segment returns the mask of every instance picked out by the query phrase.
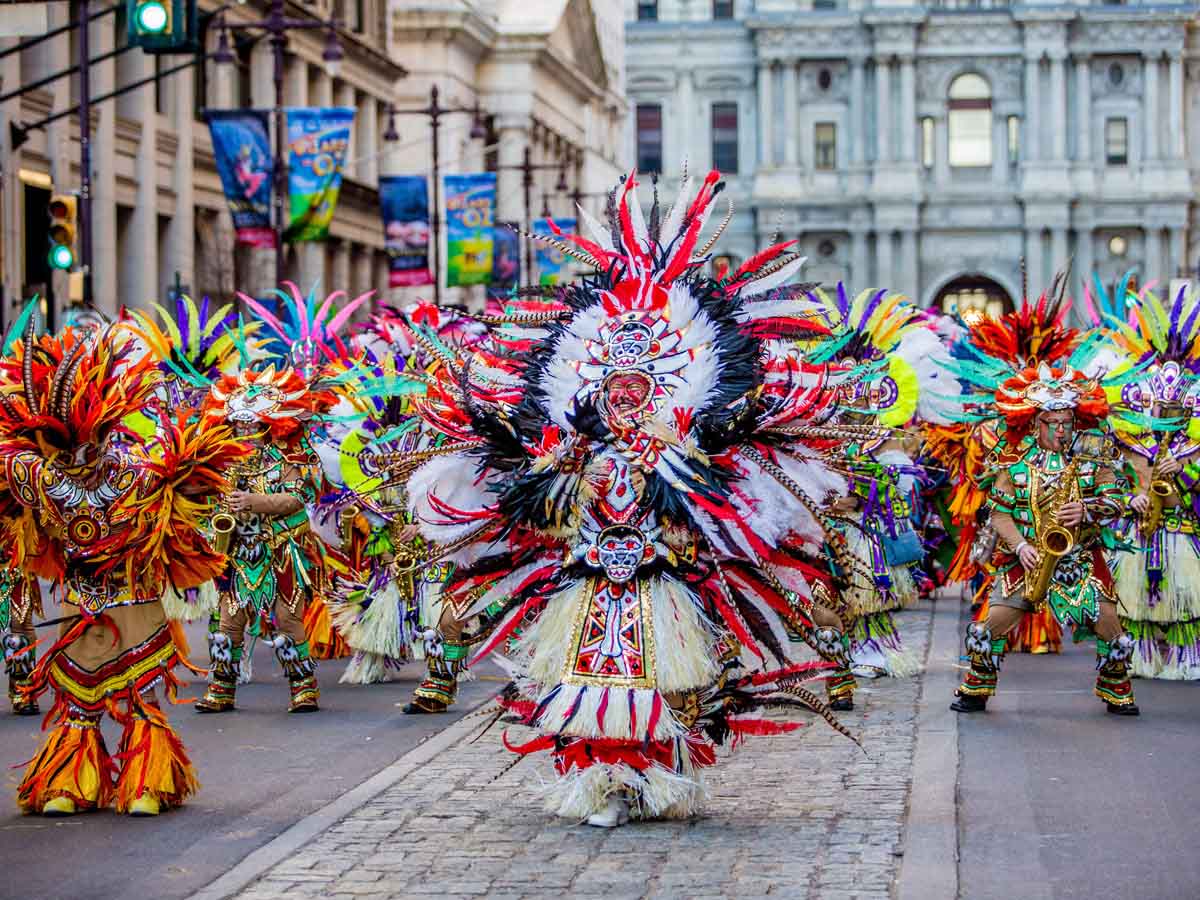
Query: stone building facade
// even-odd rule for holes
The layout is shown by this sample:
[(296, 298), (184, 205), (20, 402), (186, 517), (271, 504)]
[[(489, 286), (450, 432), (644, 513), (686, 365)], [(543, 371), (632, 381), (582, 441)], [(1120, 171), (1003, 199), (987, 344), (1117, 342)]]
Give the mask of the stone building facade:
[[(357, 293), (375, 288), (380, 298), (402, 302), (431, 289), (389, 291), (378, 192), (379, 175), (428, 173), (431, 134), (427, 117), (395, 116), (396, 140), (389, 141), (390, 110), (425, 107), (433, 84), (439, 85), (442, 105), (480, 105), (488, 132), (484, 140), (470, 140), (471, 116), (447, 115), (441, 128), (442, 173), (499, 167), (501, 221), (522, 221), (523, 173), (512, 168), (532, 148), (534, 217), (547, 205), (556, 216), (570, 215), (570, 192), (590, 204), (618, 171), (627, 114), (623, 93), (623, 9), (595, 0), (288, 0), (288, 16), (337, 17), (344, 58), (334, 72), (323, 63), (326, 34), (320, 30), (290, 32), (284, 74), (284, 105), (339, 105), (357, 107), (341, 193), (328, 242), (299, 244), (287, 250), (285, 274), (303, 286)], [(273, 59), (268, 40), (237, 37), (234, 64), (218, 65), (210, 59), (93, 108), (94, 287), (98, 307), (109, 313), (162, 300), (176, 278), (195, 295), (229, 299), (236, 289), (261, 293), (274, 280), (274, 252), (237, 248), (202, 108), (273, 107)], [(33, 132), (20, 148), (12, 144), (9, 123), (30, 123), (77, 103), (77, 80), (64, 78), (0, 104), (0, 283), (5, 321), (35, 291), (45, 296), (45, 204), (51, 192), (79, 190), (78, 117), (69, 116)], [(75, 39), (65, 34), (0, 58), (0, 96), (74, 64)], [(185, 57), (153, 57), (135, 49), (92, 65), (91, 90), (95, 97), (177, 65)], [(124, 45), (126, 23), (114, 14), (93, 21), (89, 34), (93, 59)], [(268, 0), (233, 3), (198, 0), (202, 23), (221, 6), (232, 22), (262, 19)], [(69, 296), (65, 275), (50, 276), (53, 307), (61, 311)], [(67, 23), (70, 4), (50, 3), (50, 28)], [(218, 30), (210, 25), (203, 35), (208, 52), (217, 50)], [(3, 38), (0, 52), (27, 38)], [(483, 299), (450, 291), (442, 299)], [(556, 190), (564, 168), (569, 189)]]
[(633, 118), (628, 152), (674, 176), (683, 156), (701, 168), (736, 146), (736, 168), (727, 179), (736, 214), (723, 245), (735, 256), (745, 256), (777, 232), (799, 239), (810, 258), (809, 276), (827, 282), (843, 279), (856, 288), (889, 285), (924, 304), (1000, 307), (1021, 294), (1021, 258), (1026, 260), (1031, 293), (1048, 286), (1054, 271), (1073, 259), (1072, 291), (1080, 293), (1084, 273), (1097, 272), (1108, 282), (1132, 267), (1142, 280), (1166, 281), (1195, 271), (1200, 255), (1193, 182), (1200, 169), (1200, 62), (1194, 3), (1012, 2), (1005, 0), (663, 0), (657, 3), (628, 1), (626, 7), (627, 78)]

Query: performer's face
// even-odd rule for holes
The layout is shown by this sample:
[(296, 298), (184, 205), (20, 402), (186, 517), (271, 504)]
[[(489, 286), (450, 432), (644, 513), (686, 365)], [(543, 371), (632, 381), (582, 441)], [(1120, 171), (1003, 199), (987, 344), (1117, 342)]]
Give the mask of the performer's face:
[(638, 418), (638, 414), (645, 408), (649, 396), (650, 386), (648, 379), (640, 373), (628, 373), (611, 377), (606, 386), (606, 401), (609, 409), (624, 419), (632, 420)]
[(1038, 429), (1039, 445), (1044, 449), (1060, 452), (1064, 452), (1069, 449), (1073, 442), (1075, 429), (1074, 414), (1072, 410), (1056, 410), (1043, 413), (1038, 417)]

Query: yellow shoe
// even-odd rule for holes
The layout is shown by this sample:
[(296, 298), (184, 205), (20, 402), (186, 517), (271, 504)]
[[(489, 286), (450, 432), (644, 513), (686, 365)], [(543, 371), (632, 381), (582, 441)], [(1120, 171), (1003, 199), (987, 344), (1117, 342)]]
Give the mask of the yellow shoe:
[(73, 799), (67, 796), (60, 796), (47, 801), (43, 806), (41, 811), (44, 816), (53, 817), (61, 817), (73, 815), (77, 813), (77, 808)]
[(154, 794), (150, 792), (145, 792), (131, 803), (128, 812), (130, 816), (139, 817), (158, 816), (161, 810), (160, 802)]

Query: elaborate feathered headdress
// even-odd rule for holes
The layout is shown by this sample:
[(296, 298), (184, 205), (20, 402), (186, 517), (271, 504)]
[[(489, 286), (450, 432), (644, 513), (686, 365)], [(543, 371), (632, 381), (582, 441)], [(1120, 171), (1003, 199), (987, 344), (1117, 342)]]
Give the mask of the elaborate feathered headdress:
[(348, 357), (349, 352), (341, 332), (356, 310), (371, 298), (374, 292), (370, 291), (346, 302), (335, 313), (334, 305), (348, 296), (345, 291), (336, 291), (330, 294), (318, 305), (316, 287), (305, 297), (295, 283), (284, 282), (288, 292), (278, 289), (273, 290), (288, 311), (282, 318), (249, 295), (238, 291), (238, 296), (266, 325), (275, 336), (288, 345), (287, 362), (307, 378), (313, 377), (324, 364)]
[(996, 391), (995, 401), (998, 412), (1004, 417), (1008, 429), (1010, 442), (1015, 442), (1029, 432), (1034, 419), (1039, 413), (1064, 410), (1073, 410), (1077, 428), (1088, 429), (1097, 427), (1110, 411), (1104, 389), (1096, 379), (1088, 377), (1071, 368), (1056, 368), (1044, 363), (1035, 368), (1025, 368), (1004, 381)]
[(1057, 279), (1065, 279), (1061, 274), (1056, 277), (1055, 288), (1048, 293), (1043, 293), (1034, 304), (1023, 298), (1020, 308), (996, 318), (985, 316), (969, 324), (969, 341), (983, 353), (1017, 366), (1036, 366), (1043, 362), (1054, 364), (1067, 358), (1079, 345), (1083, 334), (1065, 324), (1070, 308), (1070, 302), (1063, 292)]
[(203, 415), (238, 425), (251, 426), (269, 433), (272, 443), (289, 448), (298, 440), (313, 417), (330, 409), (337, 400), (329, 390), (312, 388), (300, 374), (290, 367), (279, 369), (270, 364), (262, 370), (244, 369), (236, 374), (224, 375), (214, 383), (202, 409)]

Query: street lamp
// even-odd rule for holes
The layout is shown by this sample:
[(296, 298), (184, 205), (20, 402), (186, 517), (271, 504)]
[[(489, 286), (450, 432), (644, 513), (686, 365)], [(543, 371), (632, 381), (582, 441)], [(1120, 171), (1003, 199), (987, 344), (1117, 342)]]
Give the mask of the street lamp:
[(285, 0), (271, 0), (265, 18), (252, 22), (228, 22), (225, 12), (221, 13), (219, 41), (214, 58), (217, 63), (233, 63), (234, 56), (230, 49), (227, 32), (257, 30), (269, 34), (273, 57), (273, 77), (275, 93), (274, 113), (275, 127), (275, 163), (273, 187), (274, 225), (276, 241), (275, 282), (278, 286), (284, 279), (284, 233), (286, 221), (284, 207), (287, 188), (285, 146), (286, 124), (283, 105), (283, 82), (288, 31), (323, 29), (327, 31), (326, 41), (322, 56), (329, 77), (335, 77), (344, 54), (337, 38), (337, 20), (332, 17), (328, 20), (292, 18), (286, 14)]
[[(566, 173), (566, 168), (571, 157), (569, 153), (561, 163), (533, 164), (530, 146), (526, 145), (524, 151), (522, 164), (497, 165), (496, 170), (518, 170), (522, 172), (524, 211), (524, 229), (526, 234), (532, 233), (532, 192), (534, 184), (534, 171), (558, 170), (559, 175), (555, 188), (557, 192), (565, 193), (568, 187)], [(524, 238), (524, 258), (525, 278), (532, 278), (532, 245), (530, 239)], [(549, 218), (547, 195), (543, 194), (543, 218)]]
[(439, 101), (439, 88), (435, 83), (430, 90), (430, 102), (426, 107), (411, 109), (400, 109), (389, 103), (387, 128), (383, 136), (384, 142), (393, 143), (399, 140), (394, 118), (398, 115), (419, 115), (429, 118), (431, 125), (432, 175), (432, 196), (430, 208), (430, 242), (435, 305), (440, 305), (441, 293), (440, 228), (441, 224), (440, 207), (440, 141), (439, 137), (441, 117), (450, 114), (469, 114), (474, 117), (470, 135), (471, 140), (484, 139), (487, 133), (478, 99), (473, 106), (442, 106)]

